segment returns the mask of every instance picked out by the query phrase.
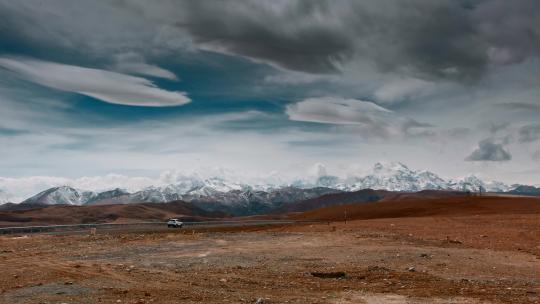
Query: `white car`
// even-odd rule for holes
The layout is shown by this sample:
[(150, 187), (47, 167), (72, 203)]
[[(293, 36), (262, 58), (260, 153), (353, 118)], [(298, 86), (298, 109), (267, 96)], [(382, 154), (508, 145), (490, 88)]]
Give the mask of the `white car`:
[(170, 219), (169, 221), (168, 219), (167, 226), (170, 228), (181, 228), (183, 226), (183, 222), (182, 222), (177, 219)]

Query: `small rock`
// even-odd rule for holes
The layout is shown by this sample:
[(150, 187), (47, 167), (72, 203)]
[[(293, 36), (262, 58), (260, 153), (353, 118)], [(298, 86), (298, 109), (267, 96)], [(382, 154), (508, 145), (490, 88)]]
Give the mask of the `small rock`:
[(429, 256), (429, 254), (425, 253), (423, 253), (419, 255), (420, 257), (424, 258), (428, 258)]
[(73, 285), (73, 282), (71, 281), (67, 281), (63, 284), (68, 285)]
[(228, 281), (224, 278), (223, 278), (218, 281), (225, 283)]
[(409, 267), (408, 266), (407, 271), (411, 272), (415, 272), (416, 271), (415, 267)]
[(458, 240), (448, 238), (450, 237), (448, 235), (446, 238), (446, 242), (453, 244), (462, 244), (462, 242)]
[(367, 269), (368, 272), (376, 272), (385, 273), (390, 272), (390, 269), (387, 268), (382, 266), (369, 266)]
[(346, 277), (346, 273), (344, 272), (338, 271), (340, 272), (311, 272), (311, 275), (315, 277), (322, 278), (344, 278)]

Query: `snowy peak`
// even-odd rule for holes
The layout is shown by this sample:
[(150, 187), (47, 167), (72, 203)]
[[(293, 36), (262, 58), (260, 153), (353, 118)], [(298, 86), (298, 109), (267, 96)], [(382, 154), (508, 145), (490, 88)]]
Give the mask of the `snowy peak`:
[(399, 162), (395, 162), (385, 163), (377, 162), (373, 167), (372, 171), (374, 175), (393, 175), (398, 174), (409, 175), (415, 173), (405, 165)]
[(484, 182), (477, 177), (473, 175), (468, 175), (460, 180), (454, 181), (450, 181), (450, 186), (454, 189), (460, 191), (473, 191), (475, 192), (486, 189), (486, 186)]
[[(261, 206), (279, 201), (281, 203), (310, 198), (314, 195), (327, 191), (356, 191), (366, 189), (411, 192), (426, 190), (451, 190), (476, 192), (480, 190), (495, 192), (506, 192), (514, 188), (499, 182), (486, 182), (474, 175), (469, 175), (461, 179), (447, 180), (432, 172), (424, 170), (413, 170), (401, 162), (379, 163), (375, 164), (369, 174), (349, 176), (344, 178), (328, 175), (324, 165), (316, 166), (315, 174), (308, 178), (296, 180), (288, 183), (274, 175), (251, 184), (240, 182), (236, 179), (229, 176), (203, 178), (198, 175), (174, 175), (167, 179), (167, 184), (161, 184), (145, 188), (139, 191), (129, 193), (121, 189), (115, 189), (102, 192), (83, 191), (69, 186), (55, 187), (39, 193), (23, 202), (29, 204), (53, 205), (58, 204), (78, 205), (87, 204), (133, 203), (148, 202), (166, 202), (180, 200), (191, 202), (219, 203), (240, 205), (255, 202)], [(311, 191), (316, 188), (327, 189), (319, 191)], [(4, 194), (0, 191), (0, 204)]]
[(80, 191), (74, 188), (67, 186), (59, 186), (61, 187), (56, 187), (45, 190), (30, 198), (22, 202), (22, 204), (52, 205), (81, 205), (93, 197), (97, 195), (95, 192), (87, 191)]
[(83, 196), (83, 199), (81, 200), (81, 204), (90, 204), (98, 202), (101, 203), (113, 203), (118, 202), (119, 198), (121, 198), (129, 195), (129, 192), (119, 188), (115, 188), (115, 189), (102, 192), (98, 193), (90, 194), (93, 192), (85, 192), (89, 194), (90, 195)]
[(368, 189), (411, 192), (425, 190), (452, 190), (477, 192), (480, 188), (484, 191), (501, 192), (505, 192), (511, 189), (511, 187), (500, 182), (485, 182), (473, 175), (466, 176), (465, 178), (456, 180), (447, 180), (432, 172), (424, 170), (414, 170), (400, 162), (380, 163), (374, 165), (369, 175), (362, 176), (352, 176), (345, 179), (340, 179), (333, 176), (320, 176), (316, 182), (316, 185), (347, 191), (356, 191), (364, 189)]
[(478, 177), (474, 175), (469, 175), (461, 179), (449, 182), (451, 188), (455, 190), (462, 191), (467, 191), (476, 192), (480, 191), (499, 192), (506, 192), (512, 189), (512, 187), (501, 182), (495, 181), (485, 182)]
[[(400, 162), (394, 162), (390, 163), (376, 163), (373, 168), (371, 174), (361, 178), (356, 178), (356, 182), (351, 185), (351, 190), (359, 190), (368, 188), (373, 189), (381, 189), (393, 191), (406, 191), (435, 190), (443, 190), (448, 188), (448, 186), (444, 179), (433, 173), (428, 171), (415, 171)], [(348, 185), (346, 181), (344, 185)]]

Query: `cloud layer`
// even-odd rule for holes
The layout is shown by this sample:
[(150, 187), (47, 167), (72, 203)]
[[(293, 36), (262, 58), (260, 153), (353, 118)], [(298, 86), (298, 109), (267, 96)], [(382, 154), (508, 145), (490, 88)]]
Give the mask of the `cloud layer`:
[(540, 140), (540, 124), (529, 124), (531, 125), (526, 125), (520, 128), (519, 131), (519, 140), (524, 143), (538, 141), (536, 140)]
[(470, 161), (491, 161), (495, 162), (508, 161), (512, 159), (511, 154), (505, 150), (503, 144), (495, 142), (492, 138), (488, 138), (483, 140), (478, 143), (478, 148), (473, 151), (465, 160)]
[(338, 73), (352, 61), (371, 61), (382, 71), (404, 73), (425, 78), (447, 78), (462, 82), (478, 80), (491, 66), (514, 64), (540, 55), (540, 3), (535, 0), (521, 0), (517, 2), (502, 0), (477, 1), (473, 0), (458, 1), (450, 0), (431, 1), (427, 0), (408, 0), (405, 6), (401, 0), (363, 1), (346, 0), (334, 2), (311, 0), (274, 1), (270, 2), (253, 0), (205, 1), (169, 1), (156, 4), (143, 1), (119, 1), (95, 3), (67, 3), (63, 1), (49, 1), (39, 6), (9, 1), (0, 1), (0, 17), (6, 30), (15, 34), (16, 39), (68, 48), (77, 45), (91, 53), (118, 51), (127, 48), (145, 52), (180, 50), (205, 50), (241, 56), (290, 70), (319, 74)]
[(115, 59), (114, 69), (120, 72), (131, 74), (141, 75), (154, 77), (168, 79), (168, 80), (177, 81), (178, 79), (176, 75), (170, 71), (162, 68), (158, 66), (146, 63), (143, 57), (135, 53), (124, 53), (116, 56)]
[(310, 98), (287, 106), (286, 113), (291, 120), (298, 121), (340, 125), (352, 125), (360, 127), (365, 134), (370, 134), (376, 136), (382, 136), (401, 135), (414, 128), (426, 128), (431, 126), (411, 119), (401, 117), (395, 113), (372, 102), (353, 99), (346, 99), (334, 97), (321, 97), (319, 98)]
[[(94, 176), (110, 173), (156, 176), (167, 169), (225, 165), (238, 170), (259, 171), (302, 172), (301, 166), (322, 162), (332, 171), (355, 164), (361, 167), (381, 160), (398, 161), (455, 176), (476, 172), (513, 182), (536, 183), (540, 174), (537, 164), (540, 141), (536, 126), (540, 112), (540, 0), (345, 0), (335, 1), (313, 0), (262, 1), (256, 0), (198, 1), (183, 0), (141, 1), (76, 1), (50, 0), (41, 2), (0, 0), (0, 166), (3, 176), (55, 175), (60, 176)], [(110, 103), (137, 107), (105, 105), (60, 92), (83, 94)], [(198, 100), (190, 106), (147, 109), (140, 105), (157, 107), (187, 104), (191, 98)], [(479, 161), (463, 161), (474, 150), (470, 158)], [(479, 145), (479, 140), (495, 138)]]
[(540, 4), (534, 0), (520, 0), (518, 5), (503, 0), (481, 1), (463, 1), (443, 0), (439, 1), (411, 0), (405, 5), (396, 0), (372, 1), (344, 1), (334, 2), (302, 0), (266, 3), (258, 1), (232, 1), (219, 2), (187, 1), (179, 3), (173, 12), (174, 26), (181, 31), (188, 34), (197, 48), (226, 53), (231, 53), (274, 64), (285, 69), (313, 73), (336, 73), (351, 61), (368, 60), (374, 62), (381, 71), (404, 72), (426, 78), (446, 78), (460, 81), (472, 81), (482, 77), (489, 66), (511, 64), (539, 55), (540, 35)]
[(191, 102), (185, 93), (167, 91), (159, 88), (147, 79), (99, 69), (88, 68), (26, 58), (12, 58), (2, 57), (0, 61), (0, 67), (11, 71), (21, 78), (47, 87), (89, 96), (109, 103), (125, 105), (157, 107), (182, 105)]

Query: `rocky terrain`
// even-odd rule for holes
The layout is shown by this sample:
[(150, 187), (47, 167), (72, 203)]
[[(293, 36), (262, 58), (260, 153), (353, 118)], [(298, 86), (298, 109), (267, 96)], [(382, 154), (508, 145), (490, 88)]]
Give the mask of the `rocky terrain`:
[[(424, 303), (451, 303), (476, 304), (499, 303), (540, 303), (540, 205), (514, 199), (510, 200), (471, 202), (471, 208), (462, 208), (466, 201), (455, 202), (455, 212), (449, 212), (453, 205), (451, 201), (440, 202), (434, 212), (415, 217), (408, 208), (394, 209), (393, 215), (382, 218), (374, 211), (351, 212), (349, 220), (310, 224), (246, 228), (170, 230), (163, 232), (146, 231), (67, 235), (2, 236), (0, 256), (0, 303), (342, 303)], [(295, 216), (310, 217), (315, 213), (336, 220), (342, 215), (342, 205)], [(380, 204), (394, 205), (398, 202), (376, 202)], [(361, 220), (366, 214), (371, 214), (371, 219)]]

